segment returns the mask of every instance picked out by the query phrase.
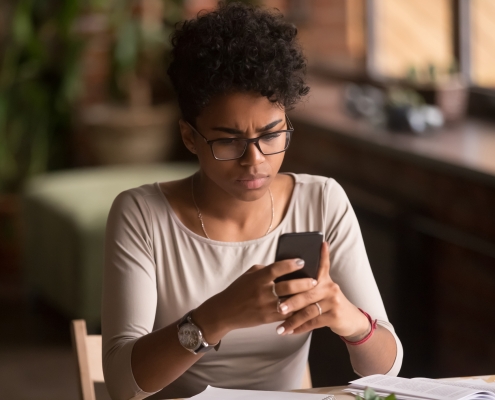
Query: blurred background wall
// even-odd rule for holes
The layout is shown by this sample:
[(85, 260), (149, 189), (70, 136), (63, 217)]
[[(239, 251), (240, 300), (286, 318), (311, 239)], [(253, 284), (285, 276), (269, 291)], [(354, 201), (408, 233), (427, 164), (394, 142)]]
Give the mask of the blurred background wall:
[[(282, 169), (335, 177), (344, 187), (359, 218), (370, 260), (390, 317), (405, 345), (403, 376), (425, 375), (436, 377), (493, 373), (495, 346), (490, 340), (495, 324), (491, 305), (495, 299), (495, 73), (495, 3), (491, 0), (256, 0), (246, 2), (279, 9), (297, 28), (307, 58), (311, 95), (291, 115), (297, 133)], [(14, 399), (77, 396), (70, 346), (68, 320), (84, 317), (98, 333), (101, 236), (109, 201), (118, 191), (165, 175), (186, 173), (194, 160), (177, 138), (179, 113), (166, 71), (170, 50), (169, 36), (175, 23), (216, 6), (217, 0), (140, 0), (114, 1), (92, 0), (7, 0), (0, 3), (0, 308), (4, 315), (0, 335), (0, 386), (6, 385)], [(327, 331), (316, 331), (310, 359), (315, 386), (343, 384), (354, 376), (346, 361), (345, 348)], [(62, 296), (55, 283), (60, 279), (70, 280), (75, 288)], [(65, 384), (55, 384), (63, 375)], [(101, 197), (87, 195), (96, 191)]]

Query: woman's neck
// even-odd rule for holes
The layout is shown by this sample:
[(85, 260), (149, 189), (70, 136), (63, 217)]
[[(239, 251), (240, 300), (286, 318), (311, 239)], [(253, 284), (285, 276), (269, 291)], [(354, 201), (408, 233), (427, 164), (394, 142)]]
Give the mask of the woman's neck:
[(226, 241), (237, 241), (248, 240), (261, 237), (267, 233), (268, 228), (273, 226), (273, 213), (275, 206), (275, 198), (273, 202), (268, 188), (256, 199), (248, 201), (238, 198), (220, 187), (203, 174), (199, 173), (192, 177), (191, 192), (192, 199), (199, 210), (206, 234), (212, 239)]

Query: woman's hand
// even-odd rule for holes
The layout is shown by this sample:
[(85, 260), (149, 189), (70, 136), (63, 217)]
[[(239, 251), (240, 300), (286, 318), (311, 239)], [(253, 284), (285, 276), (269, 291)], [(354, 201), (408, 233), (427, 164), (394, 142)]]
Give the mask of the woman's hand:
[[(339, 285), (332, 281), (330, 274), (330, 261), (328, 245), (325, 241), (321, 249), (321, 254), (317, 285), (311, 289), (295, 295), (284, 301), (280, 306), (281, 314), (287, 316), (286, 321), (277, 328), (277, 332), (282, 335), (307, 332), (320, 327), (328, 327), (335, 333), (352, 341), (358, 341), (370, 331), (370, 325), (368, 319), (344, 295), (340, 289)], [(277, 293), (282, 296), (287, 294), (281, 291), (277, 287)], [(316, 303), (321, 307), (321, 316), (320, 310)]]
[(256, 326), (281, 321), (287, 318), (291, 313), (280, 314), (279, 309), (279, 299), (274, 293), (274, 289), (278, 296), (302, 294), (314, 288), (317, 282), (312, 278), (298, 279), (274, 284), (274, 280), (279, 277), (302, 268), (304, 264), (303, 260), (291, 259), (276, 262), (268, 266), (255, 265), (237, 279), (226, 289), (206, 301), (193, 312), (192, 318), (202, 330), (208, 343), (215, 343), (231, 330)]

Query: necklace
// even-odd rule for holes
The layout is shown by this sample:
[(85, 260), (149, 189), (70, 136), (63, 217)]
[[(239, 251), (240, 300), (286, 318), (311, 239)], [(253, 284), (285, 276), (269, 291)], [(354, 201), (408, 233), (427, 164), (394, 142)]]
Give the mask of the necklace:
[[(205, 227), (201, 212), (195, 200), (194, 191), (194, 174), (191, 180), (192, 199), (197, 211), (198, 218), (200, 221), (203, 232), (206, 237), (206, 238), (210, 239), (205, 229)], [(274, 218), (274, 202), (272, 193), (270, 188), (268, 188), (269, 193), (271, 201), (271, 221), (267, 231), (266, 232), (264, 236), (265, 236), (271, 231)]]

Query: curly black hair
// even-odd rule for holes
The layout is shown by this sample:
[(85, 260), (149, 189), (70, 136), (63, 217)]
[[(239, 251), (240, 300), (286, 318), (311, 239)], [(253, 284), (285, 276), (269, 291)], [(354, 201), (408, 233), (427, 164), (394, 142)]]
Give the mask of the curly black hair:
[(290, 109), (310, 91), (305, 81), (306, 61), (301, 49), (296, 40), (297, 30), (295, 26), (283, 20), (281, 13), (239, 3), (221, 3), (214, 11), (198, 14), (197, 18), (185, 21), (177, 25), (172, 37), (172, 61), (167, 71), (177, 94), (180, 108), (184, 119), (193, 124), (198, 116), (215, 95), (236, 91), (260, 93), (271, 101)]

